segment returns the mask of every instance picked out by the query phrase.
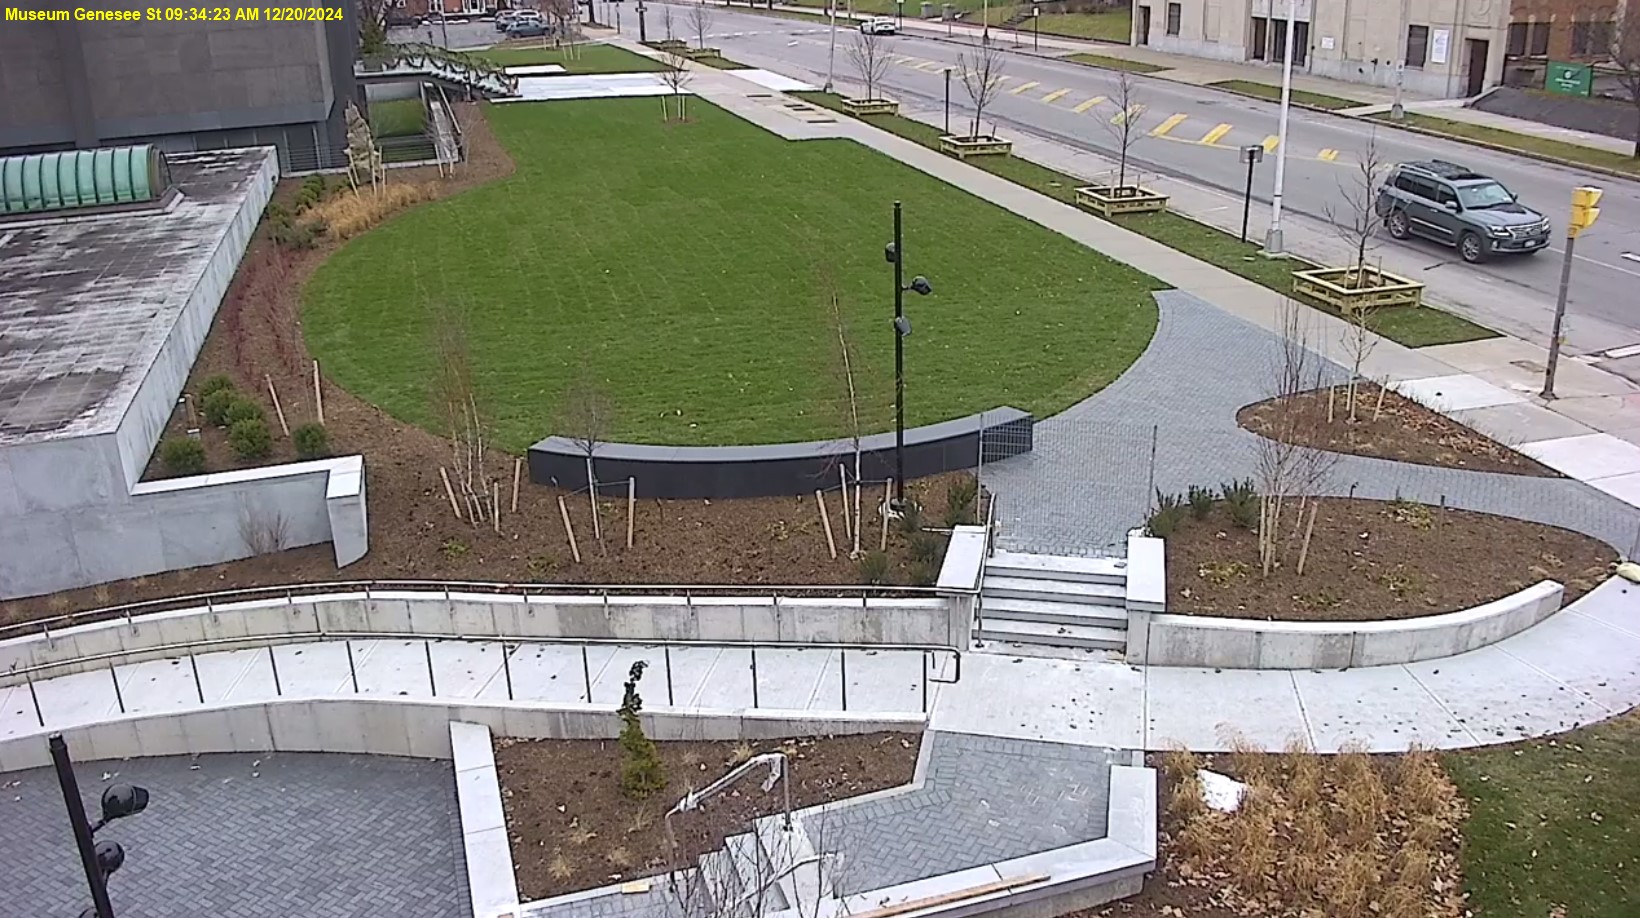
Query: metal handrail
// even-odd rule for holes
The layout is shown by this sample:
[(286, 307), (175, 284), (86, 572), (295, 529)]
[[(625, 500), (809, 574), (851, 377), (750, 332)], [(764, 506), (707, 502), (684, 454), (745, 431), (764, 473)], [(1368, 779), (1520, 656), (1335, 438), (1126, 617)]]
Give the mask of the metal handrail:
[(0, 641), (13, 635), (95, 622), (115, 618), (130, 619), (139, 612), (145, 614), (202, 606), (206, 608), (229, 601), (247, 601), (252, 598), (286, 598), (344, 592), (423, 591), (493, 593), (498, 595), (541, 596), (568, 594), (634, 596), (682, 596), (687, 600), (697, 596), (726, 595), (772, 596), (818, 596), (824, 598), (860, 598), (862, 605), (869, 598), (937, 598), (939, 592), (929, 587), (752, 584), (726, 585), (525, 583), (424, 580), (349, 580), (345, 581), (314, 581), (303, 583), (240, 588), (133, 602), (0, 626)]

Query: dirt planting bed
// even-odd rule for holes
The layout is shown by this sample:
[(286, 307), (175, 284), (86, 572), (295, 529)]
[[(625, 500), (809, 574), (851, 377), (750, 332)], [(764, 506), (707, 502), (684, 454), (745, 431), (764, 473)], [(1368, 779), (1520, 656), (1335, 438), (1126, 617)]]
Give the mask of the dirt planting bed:
[[(397, 419), (323, 381), (323, 409), (332, 455), (363, 454), (369, 489), (370, 553), (359, 562), (338, 571), (329, 544), (294, 549), (205, 568), (177, 571), (0, 604), (0, 626), (147, 599), (234, 588), (326, 580), (403, 579), (659, 585), (862, 584), (870, 574), (844, 537), (842, 499), (836, 488), (825, 495), (838, 557), (833, 559), (814, 497), (716, 501), (637, 500), (632, 516), (633, 548), (627, 549), (628, 505), (624, 495), (608, 495), (600, 504), (605, 540), (592, 537), (591, 502), (585, 493), (562, 495), (583, 560), (574, 561), (555, 489), (522, 482), (514, 512), (510, 485), (515, 457), (494, 455), (492, 474), (503, 482), (501, 531), (456, 518), (438, 472), (453, 459), (449, 441)], [(310, 358), (299, 322), (301, 289), (312, 272), (338, 245), (327, 237), (305, 251), (275, 244), (264, 226), (252, 240), (184, 390), (195, 393), (203, 380), (222, 373), (262, 406), (274, 435), (273, 462), (294, 457), (294, 448), (279, 430), (266, 382), (271, 378), (291, 429), (317, 418)], [(487, 127), (481, 106), (467, 105), (460, 110), (470, 157), (451, 180), (425, 169), (393, 170), (390, 180), (428, 184), (439, 199), (511, 173), (512, 164)], [(883, 584), (931, 583), (943, 550), (943, 536), (908, 532), (897, 523), (889, 527)], [(924, 525), (944, 526), (950, 485), (969, 476), (954, 474), (907, 483), (908, 498), (925, 508)], [(862, 549), (880, 545), (882, 485), (865, 488)], [(208, 471), (239, 467), (219, 430), (204, 431)], [(167, 432), (180, 434), (189, 424), (180, 406)], [(275, 200), (290, 201), (300, 184), (286, 183)]]
[[(1554, 470), (1441, 414), (1389, 390), (1382, 390), (1374, 384), (1358, 384), (1352, 421), (1347, 386), (1332, 387), (1330, 418), (1328, 388), (1299, 393), (1280, 405), (1272, 399), (1243, 407), (1237, 415), (1239, 425), (1252, 432), (1267, 435), (1273, 430), (1286, 430), (1288, 442), (1335, 452), (1426, 465), (1542, 477), (1561, 477)], [(1278, 411), (1293, 411), (1298, 416), (1278, 422), (1275, 416)]]
[[(752, 742), (658, 742), (667, 778), (666, 789), (638, 801), (622, 794), (620, 784), (622, 753), (617, 741), (496, 740), (496, 758), (520, 893), (527, 901), (663, 873), (671, 867), (663, 816), (689, 790), (704, 787), (754, 755), (777, 750), (788, 753), (791, 804), (795, 809), (840, 800), (909, 783), (913, 777), (920, 739), (916, 734), (878, 733), (852, 736)], [(672, 818), (682, 865), (691, 867), (700, 854), (720, 848), (724, 838), (749, 830), (754, 819), (780, 812), (785, 802), (780, 784), (767, 794), (759, 786), (766, 773), (759, 771), (702, 806), (700, 810)]]
[(1287, 550), (1284, 561), (1267, 575), (1262, 574), (1256, 532), (1236, 525), (1220, 502), (1203, 519), (1187, 515), (1167, 538), (1168, 612), (1209, 616), (1300, 621), (1354, 621), (1409, 618), (1453, 612), (1496, 600), (1546, 578), (1565, 584), (1567, 602), (1588, 591), (1606, 576), (1617, 553), (1601, 542), (1575, 532), (1504, 517), (1413, 503), (1321, 498), (1303, 575), (1297, 574), (1297, 547)]

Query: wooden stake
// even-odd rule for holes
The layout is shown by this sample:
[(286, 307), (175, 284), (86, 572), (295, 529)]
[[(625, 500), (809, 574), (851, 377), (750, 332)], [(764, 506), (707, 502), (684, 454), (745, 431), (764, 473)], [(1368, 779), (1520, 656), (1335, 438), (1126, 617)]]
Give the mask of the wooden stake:
[(1262, 574), (1267, 576), (1270, 568), (1270, 556), (1269, 529), (1270, 503), (1266, 497), (1260, 496), (1260, 515), (1258, 540), (1261, 569)]
[(581, 563), (581, 557), (578, 549), (566, 503), (564, 498), (561, 494), (558, 499), (561, 515), (566, 531), (573, 558), (576, 563)]
[(290, 430), (275, 388), (270, 375), (265, 375), (265, 381), (282, 430), (285, 437), (289, 438), (290, 434)]
[(1377, 422), (1380, 416), (1383, 403), (1387, 389), (1387, 385), (1380, 384), (1373, 414), (1373, 421)]
[(862, 513), (862, 499), (861, 484), (857, 474), (855, 484), (854, 507), (853, 555), (857, 556), (861, 553)]
[(593, 527), (595, 538), (600, 544), (602, 543), (601, 524), (599, 517), (599, 509), (597, 497), (597, 487), (595, 483), (589, 482), (589, 497), (591, 504)]
[(884, 498), (880, 513), (882, 522), (879, 551), (886, 551), (887, 536), (889, 525), (889, 519), (888, 508), (892, 493), (893, 479), (889, 479), (885, 484)]
[(1335, 419), (1335, 402), (1336, 386), (1329, 385), (1328, 389), (1327, 410), (1327, 420), (1328, 424), (1332, 424)]
[(829, 515), (820, 490), (815, 490), (815, 497), (824, 528), (830, 556), (834, 561), (837, 557), (837, 552), (833, 533), (829, 521)]
[(842, 519), (845, 532), (845, 542), (854, 542), (854, 537), (851, 526), (851, 516), (849, 506), (849, 498), (846, 466), (840, 464), (839, 468), (841, 487), (841, 496), (843, 507)]
[(317, 420), (322, 426), (325, 422), (320, 377), (319, 361), (313, 360), (313, 382), (315, 397), (315, 403)]
[(453, 512), (459, 520), (463, 517), (449, 478), (446, 468), (441, 466), (439, 472)]
[(192, 394), (184, 394), (183, 398), (187, 420), (189, 430), (198, 430), (200, 426)]
[(1305, 530), (1297, 565), (1296, 572), (1299, 576), (1303, 575), (1319, 505), (1319, 500), (1311, 504), (1308, 520)]
[(499, 516), (500, 518), (499, 505), (499, 481), (492, 481), (492, 503), (493, 507), (492, 518), (494, 531), (499, 534), (501, 530)]
[(628, 514), (627, 537), (627, 548), (631, 549), (634, 543), (635, 499), (635, 477), (629, 477), (628, 484)]
[(523, 457), (516, 457), (512, 485), (511, 505), (509, 509), (515, 514), (518, 510), (519, 493), (521, 474), (523, 463)]

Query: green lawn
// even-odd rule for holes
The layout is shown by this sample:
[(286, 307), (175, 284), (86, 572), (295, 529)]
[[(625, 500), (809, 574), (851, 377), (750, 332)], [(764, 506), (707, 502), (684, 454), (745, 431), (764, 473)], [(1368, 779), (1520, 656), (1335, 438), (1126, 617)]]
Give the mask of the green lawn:
[(1074, 53), (1061, 59), (1105, 69), (1120, 70), (1143, 74), (1156, 73), (1170, 68), (1133, 60), (1091, 53)]
[[(1112, 222), (1276, 291), (1291, 295), (1291, 271), (1314, 266), (1299, 259), (1270, 259), (1259, 254), (1260, 246), (1179, 214), (1165, 213), (1114, 218)], [(1420, 347), (1497, 337), (1496, 333), (1439, 309), (1398, 307), (1378, 310), (1374, 315), (1374, 327), (1379, 333), (1406, 346)], [(1085, 182), (1023, 159), (1011, 157), (973, 157), (970, 164), (1069, 204), (1075, 204), (1074, 188)], [(939, 129), (898, 116), (865, 116), (861, 120), (931, 148), (938, 148)], [(837, 98), (820, 93), (800, 93), (803, 98), (841, 112)], [(1337, 314), (1330, 306), (1300, 300), (1322, 311)]]
[[(1131, 35), (1131, 11), (1126, 8), (1105, 13), (1082, 13), (1042, 14), (1038, 26), (1042, 34), (1106, 41), (1127, 44)], [(854, 0), (852, 8), (857, 14), (895, 15), (898, 9), (895, 0)], [(1021, 10), (1021, 5), (997, 1), (988, 4), (989, 22), (994, 26), (1005, 22)], [(983, 0), (954, 0), (953, 5), (959, 10), (969, 14), (961, 22), (979, 24), (987, 5)], [(791, 5), (825, 9), (827, 0), (790, 0)], [(919, 0), (908, 0), (903, 9), (908, 20), (920, 12)], [(1029, 41), (1031, 22), (1027, 19), (1018, 25), (1021, 41)], [(936, 13), (942, 4), (936, 3)]]
[(1081, 13), (1047, 14), (1040, 16), (1039, 26), (1041, 33), (1126, 44), (1130, 41), (1132, 26), (1130, 10), (1123, 9), (1107, 13)]
[(374, 135), (379, 138), (403, 137), (421, 135), (424, 130), (424, 109), (420, 98), (411, 98), (374, 102), (369, 105), (370, 124)]
[[(1598, 149), (1561, 141), (1512, 132), (1486, 126), (1410, 112), (1406, 112), (1402, 123), (1456, 137), (1480, 141), (1509, 149), (1525, 151), (1568, 161), (1640, 175), (1640, 160), (1623, 153)], [(1376, 120), (1393, 123), (1387, 113), (1369, 116)]]
[(1631, 711), (1610, 721), (1545, 740), (1499, 748), (1453, 753), (1443, 758), (1449, 772), (1470, 804), (1463, 859), (1469, 904), (1480, 918), (1545, 918), (1556, 915), (1579, 918), (1633, 918), (1640, 913), (1640, 882), (1635, 881), (1640, 862), (1640, 712)]
[(740, 70), (751, 69), (745, 65), (729, 59), (720, 57), (702, 59), (696, 62), (716, 69), (725, 70)]
[[(651, 443), (708, 444), (825, 438), (843, 434), (847, 402), (829, 304), (834, 289), (855, 350), (854, 370), (865, 424), (878, 430), (890, 423), (893, 337), (884, 246), (891, 233), (891, 201), (904, 200), (907, 267), (933, 281), (932, 297), (907, 296), (915, 333), (907, 342), (907, 421), (919, 425), (1009, 404), (1046, 417), (1110, 383), (1143, 351), (1155, 327), (1157, 280), (848, 140), (787, 142), (699, 100), (689, 101), (690, 123), (663, 123), (654, 98), (494, 106), (487, 117), (518, 167), (511, 177), (406, 213), (343, 247), (318, 270), (304, 294), (303, 332), (332, 379), (401, 418), (433, 425), (428, 386), (435, 372), (431, 327), (437, 303), (466, 311), (473, 372), (502, 447), (519, 450), (552, 432), (564, 390), (584, 367), (603, 380), (617, 409), (612, 438)], [(427, 254), (427, 239), (440, 239), (440, 254)]]
[[(1212, 87), (1271, 100), (1279, 101), (1281, 94), (1281, 86), (1243, 80), (1228, 80), (1206, 84)], [(1362, 102), (1324, 94), (1292, 89), (1290, 95), (1291, 100), (1296, 103), (1331, 110), (1339, 110), (1357, 107), (1367, 104)]]
[(501, 66), (517, 66), (551, 64), (561, 64), (569, 74), (593, 74), (639, 72), (652, 72), (664, 69), (659, 61), (612, 45), (594, 44), (582, 47), (575, 56), (569, 57), (561, 50), (549, 47), (495, 48), (473, 53), (479, 57)]

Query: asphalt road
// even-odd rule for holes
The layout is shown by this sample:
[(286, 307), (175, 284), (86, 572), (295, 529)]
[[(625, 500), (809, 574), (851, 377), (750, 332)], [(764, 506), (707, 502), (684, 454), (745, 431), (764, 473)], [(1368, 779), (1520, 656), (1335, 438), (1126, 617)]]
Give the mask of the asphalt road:
[[(1378, 159), (1387, 162), (1437, 158), (1459, 162), (1498, 178), (1562, 228), (1573, 187), (1589, 183), (1606, 189), (1599, 227), (1578, 241), (1569, 303), (1571, 350), (1592, 354), (1640, 342), (1640, 184), (1388, 128), (1378, 129), (1360, 120), (1294, 109), (1287, 144), (1285, 207), (1320, 222), (1330, 213), (1349, 213), (1344, 196), (1359, 176), (1359, 153), (1375, 141)], [(1136, 76), (1134, 95), (1145, 107), (1135, 124), (1140, 135), (1128, 154), (1143, 169), (1240, 196), (1246, 176), (1238, 151), (1247, 144), (1275, 145), (1279, 110), (1276, 104), (1152, 77)], [(1461, 304), (1509, 332), (1547, 335), (1559, 279), (1564, 240), (1536, 256), (1499, 259), (1479, 267), (1462, 264), (1452, 250), (1424, 242), (1398, 243), (1382, 234), (1378, 245), (1388, 268), (1415, 271), (1438, 299)], [(1118, 93), (1111, 72), (1022, 53), (1008, 55), (1005, 81), (985, 117), (1003, 126), (1112, 156), (1119, 147), (1109, 125), (1120, 109), (1108, 98)], [(711, 40), (729, 57), (821, 84), (827, 71), (829, 32), (823, 24), (718, 10)], [(959, 43), (905, 34), (890, 39), (895, 60), (884, 79), (886, 94), (923, 108), (942, 106), (945, 69), (971, 50)], [(847, 51), (854, 34), (839, 27), (834, 69), (839, 82), (856, 82)], [(1268, 156), (1255, 172), (1254, 199), (1268, 203), (1273, 185), (1275, 156)], [(958, 80), (952, 80), (952, 120), (958, 123), (970, 107)], [(1640, 379), (1640, 356), (1629, 366), (1614, 360), (1610, 368)]]

